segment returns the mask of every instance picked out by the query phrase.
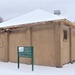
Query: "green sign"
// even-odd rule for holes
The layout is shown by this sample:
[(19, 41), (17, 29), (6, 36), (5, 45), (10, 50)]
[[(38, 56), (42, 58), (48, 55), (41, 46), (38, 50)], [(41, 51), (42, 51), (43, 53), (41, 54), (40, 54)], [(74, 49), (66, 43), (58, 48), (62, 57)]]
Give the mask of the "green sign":
[(34, 69), (34, 64), (33, 51), (33, 47), (31, 46), (19, 46), (18, 49), (18, 67), (19, 69), (19, 65), (20, 59), (19, 61), (20, 57), (28, 58), (32, 58), (32, 72)]

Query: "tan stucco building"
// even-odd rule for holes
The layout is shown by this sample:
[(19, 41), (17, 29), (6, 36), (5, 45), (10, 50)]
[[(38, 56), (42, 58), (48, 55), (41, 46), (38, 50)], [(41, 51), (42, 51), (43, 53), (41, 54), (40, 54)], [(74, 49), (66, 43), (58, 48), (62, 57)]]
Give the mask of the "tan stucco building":
[[(64, 64), (69, 63), (73, 63), (71, 62), (75, 61), (75, 38), (74, 40), (75, 36), (75, 25), (71, 22), (64, 18), (61, 18), (57, 16), (53, 15), (53, 18), (55, 19), (51, 19), (52, 15), (51, 13), (51, 15), (48, 13), (44, 11), (40, 10), (39, 10), (35, 11), (34, 11), (25, 15), (24, 18), (25, 16), (25, 20), (23, 23), (23, 19), (20, 23), (19, 18), (22, 19), (23, 16), (21, 17), (16, 18), (5, 22), (0, 24), (0, 61), (2, 61), (9, 62), (7, 61), (13, 62), (17, 62), (17, 47), (20, 46), (33, 46), (34, 48), (34, 64), (38, 65), (42, 65), (51, 66), (62, 67)], [(29, 58), (21, 58), (21, 60), (20, 60), (22, 63), (31, 64), (31, 59)], [(33, 20), (32, 21), (30, 20), (27, 24), (27, 15), (29, 15), (29, 16), (28, 17)], [(38, 19), (38, 21), (35, 20), (36, 18), (39, 18), (39, 17), (43, 17), (40, 20)], [(31, 18), (30, 14), (31, 16), (32, 13), (36, 13), (32, 18)], [(37, 12), (39, 13), (37, 14), (36, 12)], [(35, 16), (36, 14), (37, 16)], [(34, 17), (35, 17), (36, 17), (35, 19)], [(39, 15), (40, 14), (42, 15)], [(49, 16), (50, 15), (50, 18)]]

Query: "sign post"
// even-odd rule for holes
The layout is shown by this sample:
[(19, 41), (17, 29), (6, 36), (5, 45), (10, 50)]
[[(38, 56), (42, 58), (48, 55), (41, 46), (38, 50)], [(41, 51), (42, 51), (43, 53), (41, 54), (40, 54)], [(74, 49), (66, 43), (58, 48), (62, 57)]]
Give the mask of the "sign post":
[(18, 69), (20, 67), (19, 62), (20, 64), (20, 57), (29, 58), (33, 59), (32, 60), (32, 71), (34, 71), (34, 60), (33, 51), (33, 47), (31, 46), (21, 46), (17, 47), (18, 49), (17, 48), (18, 52)]

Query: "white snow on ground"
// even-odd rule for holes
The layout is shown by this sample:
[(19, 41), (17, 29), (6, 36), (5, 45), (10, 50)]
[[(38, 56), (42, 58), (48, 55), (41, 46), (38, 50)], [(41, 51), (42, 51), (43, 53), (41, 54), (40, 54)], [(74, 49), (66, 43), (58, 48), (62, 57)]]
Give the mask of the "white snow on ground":
[(63, 66), (63, 68), (50, 67), (51, 66), (47, 67), (49, 66), (36, 66), (35, 64), (34, 68), (34, 70), (32, 73), (31, 69), (31, 65), (21, 64), (20, 63), (20, 67), (18, 70), (17, 65), (17, 63), (13, 63), (7, 62), (9, 63), (1, 62), (0, 63), (0, 75), (75, 75), (75, 63), (71, 64), (66, 64), (68, 65)]
[(40, 9), (36, 9), (38, 10), (35, 10), (29, 13), (23, 15), (15, 18), (1, 23), (0, 26), (0, 27), (4, 27), (13, 25), (14, 27), (14, 25), (25, 24), (39, 22), (48, 21), (61, 19), (65, 19), (65, 17), (58, 16), (45, 11)]

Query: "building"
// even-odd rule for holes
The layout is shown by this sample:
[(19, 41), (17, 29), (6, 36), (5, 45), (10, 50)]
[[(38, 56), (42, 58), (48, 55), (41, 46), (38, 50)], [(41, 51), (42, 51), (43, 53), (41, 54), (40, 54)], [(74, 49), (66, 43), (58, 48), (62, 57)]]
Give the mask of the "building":
[[(13, 62), (17, 62), (17, 46), (33, 46), (34, 48), (34, 64), (39, 65), (51, 66), (62, 67), (64, 64), (72, 62), (75, 60), (75, 41), (74, 43), (75, 39), (74, 40), (75, 36), (75, 24), (74, 24), (63, 17), (62, 17), (55, 15), (49, 13), (45, 11), (38, 9), (40, 10), (36, 10), (32, 12), (28, 13), (24, 15), (8, 21), (4, 22), (0, 24), (0, 61), (2, 61), (9, 62), (7, 61)], [(22, 63), (31, 64), (31, 59), (29, 58), (21, 58), (21, 60), (20, 60)]]

